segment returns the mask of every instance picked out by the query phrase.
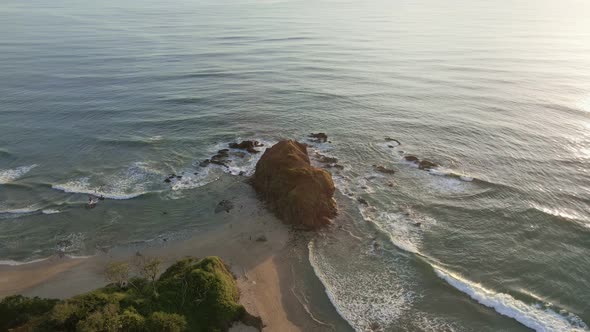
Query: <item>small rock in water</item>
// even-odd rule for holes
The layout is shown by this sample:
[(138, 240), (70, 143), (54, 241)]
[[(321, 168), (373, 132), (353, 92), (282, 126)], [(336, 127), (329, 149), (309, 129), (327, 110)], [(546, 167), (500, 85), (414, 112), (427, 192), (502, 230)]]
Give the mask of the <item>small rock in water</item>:
[(338, 161), (338, 159), (334, 157), (325, 156), (325, 155), (317, 153), (316, 156), (317, 156), (317, 160), (321, 163), (330, 164), (337, 163)]
[(383, 166), (379, 165), (373, 165), (374, 169), (379, 172), (387, 174), (394, 174), (395, 172), (395, 170), (387, 168)]
[(64, 239), (66, 240), (61, 240), (57, 242), (57, 244), (58, 250), (62, 250), (73, 245), (73, 241), (68, 239)]
[(385, 141), (391, 142), (395, 142), (399, 145), (401, 145), (401, 142), (398, 140), (394, 138), (389, 137), (385, 137)]
[(169, 175), (168, 176), (164, 181), (164, 182), (169, 183), (173, 180), (171, 179), (181, 178), (181, 176), (179, 177), (177, 177), (177, 175), (173, 173)]
[(357, 202), (358, 202), (363, 205), (368, 206), (369, 204), (365, 199), (361, 198), (357, 198)]
[(261, 151), (256, 150), (255, 147), (260, 147), (264, 145), (262, 144), (257, 141), (243, 141), (240, 143), (231, 143), (230, 142), (229, 147), (235, 149), (245, 150), (250, 153), (258, 153)]
[(207, 159), (199, 163), (200, 168), (201, 167), (205, 167), (208, 166), (211, 162), (211, 160), (209, 159)]
[(428, 160), (421, 160), (419, 164), (419, 169), (424, 170), (430, 170), (430, 169), (438, 167), (439, 166), (435, 163)]
[(410, 162), (419, 162), (420, 160), (416, 156), (410, 155), (408, 155), (403, 157), (404, 160)]
[(339, 170), (343, 170), (344, 168), (344, 166), (334, 163), (332, 164), (330, 164), (326, 165), (326, 168), (334, 168)]
[(323, 133), (312, 133), (308, 136), (311, 138), (314, 138), (314, 140), (311, 140), (319, 143), (321, 143), (327, 142), (328, 137), (327, 134)]
[(377, 331), (381, 331), (381, 327), (379, 323), (375, 322), (371, 322), (369, 325), (369, 327), (370, 331), (377, 332)]
[(227, 200), (221, 200), (217, 205), (215, 209), (215, 213), (219, 213), (223, 211), (227, 212), (228, 213), (234, 208), (234, 204), (231, 201)]

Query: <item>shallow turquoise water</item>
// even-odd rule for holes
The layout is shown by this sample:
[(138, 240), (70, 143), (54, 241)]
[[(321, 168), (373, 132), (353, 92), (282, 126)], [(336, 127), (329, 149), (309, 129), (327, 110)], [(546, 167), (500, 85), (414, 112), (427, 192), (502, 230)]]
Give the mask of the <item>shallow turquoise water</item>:
[[(374, 323), (391, 331), (451, 330), (466, 331), (587, 329), (590, 318), (590, 40), (590, 8), (584, 1), (427, 1), (407, 1), (199, 1), (154, 2), (4, 1), (0, 14), (0, 260), (13, 264), (62, 252), (73, 255), (89, 255), (129, 242), (178, 237), (205, 224), (226, 187), (227, 169), (199, 167), (199, 162), (234, 140), (254, 138), (271, 144), (284, 136), (303, 140), (309, 132), (326, 131), (332, 141), (312, 148), (338, 158), (344, 170), (334, 171), (342, 213), (337, 226), (310, 243), (310, 260), (339, 313), (359, 331)], [(407, 153), (442, 164), (437, 174), (421, 171), (400, 159)], [(232, 173), (251, 172), (257, 156), (246, 156), (246, 160), (236, 159)], [(91, 210), (84, 209), (89, 193), (103, 194), (107, 199)], [(397, 170), (393, 178), (374, 172), (373, 163)], [(162, 181), (170, 172), (184, 175), (170, 185)], [(396, 137), (403, 145), (389, 148), (384, 136)], [(370, 208), (357, 203), (358, 196), (368, 200)]]

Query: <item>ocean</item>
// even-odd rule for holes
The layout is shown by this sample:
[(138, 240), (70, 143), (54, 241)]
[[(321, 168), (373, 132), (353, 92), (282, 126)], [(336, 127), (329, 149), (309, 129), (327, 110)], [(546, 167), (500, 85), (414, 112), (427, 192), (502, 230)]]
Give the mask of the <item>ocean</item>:
[[(128, 244), (173, 241), (217, 226), (212, 220), (217, 202), (227, 196), (228, 182), (252, 175), (259, 153), (234, 158), (230, 168), (199, 163), (231, 142), (254, 138), (268, 146), (285, 137), (309, 142), (312, 157), (319, 153), (336, 158), (343, 169), (332, 168), (340, 214), (335, 224), (309, 240), (307, 264), (337, 313), (356, 331), (588, 331), (590, 320), (590, 9), (588, 1), (469, 0), (323, 1), (270, 0), (78, 1), (2, 0), (0, 10), (0, 263), (17, 265), (58, 254), (77, 256), (93, 255)], [(403, 159), (407, 156), (433, 161), (440, 166), (426, 171)], [(312, 132), (327, 132), (330, 142), (313, 144), (306, 137)], [(88, 195), (104, 196), (95, 209), (87, 209)], [(393, 175), (376, 171), (374, 164), (395, 170)], [(164, 183), (169, 174), (182, 176)]]

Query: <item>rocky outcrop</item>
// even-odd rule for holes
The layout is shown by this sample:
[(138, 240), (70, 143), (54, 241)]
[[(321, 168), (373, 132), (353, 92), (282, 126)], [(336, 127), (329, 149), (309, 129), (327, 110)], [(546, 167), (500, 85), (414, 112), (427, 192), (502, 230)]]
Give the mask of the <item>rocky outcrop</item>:
[(408, 155), (403, 157), (404, 160), (418, 165), (418, 168), (422, 170), (429, 170), (438, 167), (439, 165), (434, 162), (425, 159), (421, 160), (417, 157), (412, 155)]
[(329, 224), (331, 219), (337, 214), (337, 207), (333, 197), (335, 189), (330, 173), (323, 169), (311, 166), (306, 145), (292, 140), (283, 140), (266, 150), (257, 164), (252, 181), (253, 186), (272, 211), (281, 219), (289, 223), (308, 228), (315, 228)]
[(323, 133), (312, 133), (308, 136), (313, 139), (311, 140), (317, 143), (323, 143), (327, 142), (328, 138), (327, 134)]
[(261, 151), (256, 150), (255, 147), (261, 147), (264, 145), (263, 144), (257, 141), (243, 141), (240, 143), (231, 143), (230, 142), (229, 147), (235, 149), (239, 149), (248, 151), (250, 153), (258, 153)]

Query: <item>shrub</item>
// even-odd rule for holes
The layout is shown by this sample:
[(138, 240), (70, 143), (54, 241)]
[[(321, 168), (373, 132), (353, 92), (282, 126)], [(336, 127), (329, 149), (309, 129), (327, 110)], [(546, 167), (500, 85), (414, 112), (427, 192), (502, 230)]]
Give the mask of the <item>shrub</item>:
[(79, 321), (76, 325), (76, 331), (83, 332), (94, 332), (98, 331), (107, 332), (114, 332), (119, 331), (119, 318), (118, 313), (119, 309), (119, 305), (111, 303), (93, 312), (88, 315), (84, 319)]
[[(141, 278), (132, 279), (129, 288), (121, 289), (119, 281), (128, 278), (128, 267), (119, 263), (109, 265), (113, 283), (105, 287), (61, 301), (17, 296), (9, 297), (0, 302), (0, 332), (16, 326), (24, 331), (128, 331), (132, 332), (145, 331), (172, 332), (188, 330), (198, 332), (227, 330), (233, 322), (244, 317), (245, 310), (238, 302), (239, 294), (235, 280), (225, 264), (218, 257), (209, 257), (199, 261), (192, 259), (184, 259), (171, 266), (156, 280), (152, 282)], [(145, 291), (148, 286), (159, 289), (159, 294)], [(160, 264), (152, 261), (154, 267)]]
[(52, 299), (42, 299), (38, 297), (29, 298), (21, 295), (15, 295), (13, 296), (9, 296), (3, 299), (0, 303), (0, 331), (6, 331), (11, 328), (19, 326), (27, 322), (36, 316), (40, 316), (50, 311), (58, 302), (58, 300)]
[(119, 317), (119, 324), (122, 331), (131, 332), (140, 332), (146, 330), (146, 319), (141, 315), (132, 307), (130, 307), (123, 312)]
[(149, 317), (146, 325), (147, 331), (156, 332), (181, 332), (187, 330), (187, 323), (185, 317), (177, 314), (173, 314), (162, 312), (153, 312)]

